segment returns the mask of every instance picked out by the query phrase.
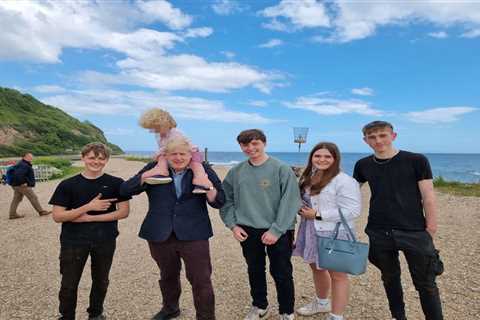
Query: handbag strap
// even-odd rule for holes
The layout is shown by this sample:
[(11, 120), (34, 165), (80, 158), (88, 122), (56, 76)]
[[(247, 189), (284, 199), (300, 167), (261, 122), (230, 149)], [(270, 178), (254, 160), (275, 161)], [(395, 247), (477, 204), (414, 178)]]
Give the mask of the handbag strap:
[(356, 238), (344, 216), (342, 213), (341, 209), (339, 207), (339, 213), (341, 221), (336, 224), (334, 231), (334, 239), (337, 239), (339, 231), (340, 225), (343, 225), (344, 227), (347, 231), (352, 240), (355, 242), (357, 241)]

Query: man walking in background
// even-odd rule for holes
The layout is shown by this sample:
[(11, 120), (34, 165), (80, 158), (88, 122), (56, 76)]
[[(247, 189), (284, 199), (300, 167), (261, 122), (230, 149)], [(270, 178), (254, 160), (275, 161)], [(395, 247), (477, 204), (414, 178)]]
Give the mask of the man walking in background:
[(50, 214), (51, 212), (44, 210), (40, 204), (38, 198), (32, 189), (35, 185), (35, 178), (32, 163), (33, 157), (32, 153), (25, 153), (22, 159), (15, 165), (11, 174), (11, 181), (10, 183), (14, 193), (9, 212), (9, 219), (15, 219), (24, 217), (24, 215), (20, 215), (17, 213), (17, 209), (24, 196), (28, 199), (36, 211), (42, 216)]
[(431, 167), (425, 155), (395, 149), (392, 144), (397, 135), (389, 122), (375, 121), (363, 126), (364, 141), (374, 150), (374, 154), (361, 159), (356, 163), (353, 176), (361, 184), (368, 182), (371, 192), (370, 206), (367, 226), (365, 231), (370, 238), (369, 261), (380, 270), (392, 317), (397, 320), (406, 320), (405, 307), (401, 282), (401, 272), (399, 260), (399, 250), (404, 252), (415, 288), (419, 293), (421, 305), (426, 320), (443, 320), (439, 291), (435, 282), (436, 276), (442, 272), (441, 262), (432, 241), (437, 229), (436, 201), (433, 187)]

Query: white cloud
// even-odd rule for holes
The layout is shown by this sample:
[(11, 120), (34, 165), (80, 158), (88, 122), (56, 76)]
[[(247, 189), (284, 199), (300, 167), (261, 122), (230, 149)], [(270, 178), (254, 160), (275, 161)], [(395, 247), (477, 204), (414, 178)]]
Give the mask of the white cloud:
[(480, 37), (480, 28), (478, 29), (476, 29), (470, 30), (462, 34), (461, 36), (465, 38), (473, 38)]
[(183, 13), (180, 9), (175, 8), (168, 2), (164, 0), (155, 0), (151, 1), (139, 1), (138, 5), (145, 15), (155, 21), (160, 21), (164, 23), (172, 29), (176, 30), (185, 28), (189, 26), (192, 22), (192, 17)]
[(220, 53), (224, 55), (225, 57), (229, 59), (233, 59), (236, 55), (234, 52), (230, 51), (221, 51)]
[(269, 104), (266, 101), (256, 100), (252, 101), (251, 100), (248, 104), (252, 106), (259, 107), (265, 107)]
[[(98, 84), (129, 84), (165, 90), (202, 90), (214, 92), (220, 92), (252, 86), (268, 94), (272, 88), (279, 85), (276, 81), (280, 79), (278, 75), (260, 70), (254, 67), (231, 62), (225, 63), (209, 62), (198, 56), (192, 55), (168, 55), (177, 43), (182, 42), (191, 37), (207, 37), (214, 32), (212, 28), (204, 27), (183, 29), (191, 25), (192, 18), (173, 7), (167, 0), (127, 2), (120, 6), (112, 2), (90, 1), (47, 1), (43, 2), (25, 1), (16, 2), (0, 1), (0, 20), (2, 24), (0, 35), (0, 59), (16, 59), (47, 63), (59, 63), (63, 48), (97, 49), (102, 48), (116, 51), (125, 55), (116, 64), (119, 70), (118, 74), (103, 74), (96, 72), (85, 72), (82, 79), (93, 80)], [(174, 29), (182, 29), (174, 32), (163, 32), (143, 27), (147, 23), (159, 21)]]
[[(300, 1), (296, 0), (282, 0), (278, 5), (266, 8), (260, 12), (260, 15), (272, 19), (270, 22), (270, 26), (283, 25), (277, 19), (283, 19), (287, 21), (292, 25), (294, 29), (321, 27), (330, 27), (330, 20), (324, 6), (320, 1), (314, 0), (304, 0)], [(264, 26), (268, 26), (268, 24)]]
[(33, 87), (33, 90), (40, 93), (58, 93), (63, 92), (66, 90), (62, 87), (57, 85), (41, 85)]
[[(260, 15), (271, 19), (262, 24), (263, 27), (279, 31), (293, 31), (304, 28), (314, 28), (322, 30), (324, 34), (311, 37), (314, 42), (347, 42), (364, 38), (374, 35), (378, 28), (386, 26), (404, 26), (412, 24), (428, 23), (436, 26), (445, 28), (459, 26), (469, 30), (461, 36), (468, 38), (480, 36), (480, 1), (443, 1), (433, 0), (411, 1), (365, 1), (335, 0), (324, 2), (317, 0), (283, 0), (279, 4), (260, 11)], [(444, 38), (449, 35), (445, 31), (430, 33), (431, 37)]]
[(191, 20), (164, 0), (149, 2), (127, 2), (121, 6), (111, 2), (83, 1), (0, 1), (0, 21), (2, 21), (2, 32), (0, 32), (0, 59), (25, 60), (46, 63), (59, 63), (63, 48), (87, 48), (92, 49), (99, 48), (112, 49), (132, 56), (137, 52), (154, 51), (158, 54), (172, 47), (174, 42), (183, 41), (180, 36), (170, 32), (160, 32), (155, 30), (138, 28), (137, 26), (146, 22), (150, 23), (160, 21), (175, 29), (185, 27), (191, 24)]
[(209, 36), (213, 33), (213, 29), (208, 27), (203, 27), (201, 28), (193, 28), (187, 29), (185, 33), (184, 32), (184, 37), (207, 37)]
[(477, 108), (469, 107), (447, 107), (445, 108), (436, 108), (428, 109), (423, 111), (413, 112), (406, 113), (407, 118), (413, 122), (422, 123), (432, 124), (439, 123), (447, 123), (451, 122), (458, 121), (462, 115), (472, 112), (477, 111)]
[(434, 32), (428, 33), (429, 36), (435, 38), (440, 39), (444, 39), (448, 37), (448, 33), (444, 31), (440, 31), (438, 32)]
[(41, 99), (45, 103), (58, 107), (67, 112), (79, 115), (90, 115), (94, 114), (111, 115), (137, 115), (146, 109), (160, 106), (171, 112), (173, 116), (182, 119), (193, 119), (205, 121), (211, 121), (237, 123), (246, 123), (265, 124), (279, 121), (274, 119), (266, 118), (256, 113), (251, 113), (235, 111), (230, 111), (221, 101), (215, 100), (209, 100), (201, 98), (170, 95), (157, 92), (152, 93), (143, 91), (98, 90), (78, 90), (66, 92), (62, 94), (54, 95)]
[(224, 15), (224, 16), (233, 14), (239, 12), (243, 11), (243, 9), (237, 1), (231, 0), (216, 0), (211, 6), (214, 12), (219, 15)]
[(374, 90), (370, 88), (366, 87), (362, 87), (364, 88), (355, 88), (351, 90), (352, 94), (364, 96), (370, 96), (374, 95)]
[(344, 100), (332, 98), (323, 98), (319, 96), (313, 95), (314, 96), (300, 97), (296, 100), (297, 101), (284, 103), (288, 108), (301, 109), (315, 112), (322, 115), (336, 115), (354, 113), (364, 115), (373, 115), (378, 116), (383, 114), (383, 112), (373, 108), (366, 102), (358, 100)]
[(459, 24), (466, 26), (480, 24), (480, 3), (463, 1), (450, 2), (446, 1), (441, 4), (434, 0), (414, 1), (381, 1), (377, 2), (363, 1), (354, 2), (356, 1), (336, 0), (337, 12), (337, 16), (334, 22), (335, 31), (331, 41), (346, 42), (353, 40), (365, 38), (374, 34), (378, 27), (390, 25), (406, 25), (410, 23), (431, 23), (435, 25), (447, 27)]
[(116, 64), (122, 70), (119, 75), (98, 73), (93, 71), (85, 72), (80, 76), (83, 81), (96, 84), (118, 84), (122, 83), (164, 90), (198, 90), (214, 92), (223, 92), (248, 86), (252, 86), (265, 93), (269, 93), (271, 89), (282, 84), (278, 82), (283, 79), (281, 75), (261, 71), (252, 67), (232, 62), (208, 62), (202, 58), (194, 55), (183, 54), (172, 56), (159, 56), (142, 59), (128, 58), (120, 61)]
[(260, 48), (270, 48), (280, 46), (284, 44), (284, 42), (282, 40), (278, 39), (272, 39), (264, 43), (259, 45)]

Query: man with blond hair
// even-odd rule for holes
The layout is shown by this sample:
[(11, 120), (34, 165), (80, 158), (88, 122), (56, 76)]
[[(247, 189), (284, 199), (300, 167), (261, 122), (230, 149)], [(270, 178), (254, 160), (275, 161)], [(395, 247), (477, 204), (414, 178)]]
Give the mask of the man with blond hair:
[(194, 193), (193, 174), (190, 164), (192, 156), (192, 151), (189, 141), (184, 137), (171, 138), (166, 144), (164, 151), (168, 166), (168, 173), (173, 182), (169, 184), (150, 184), (146, 183), (147, 178), (158, 175), (161, 169), (157, 165), (157, 161), (150, 162), (134, 176), (122, 184), (122, 193), (131, 196), (146, 192), (149, 202), (148, 211), (140, 229), (139, 236), (148, 242), (150, 253), (160, 270), (160, 278), (159, 282), (163, 303), (161, 310), (153, 316), (152, 320), (164, 320), (176, 318), (180, 315), (179, 299), (181, 292), (180, 273), (182, 259), (185, 266), (186, 276), (192, 287), (193, 298), (197, 320), (215, 320), (215, 302), (211, 276), (212, 270), (209, 245), (209, 238), (214, 235), (208, 213), (207, 203), (214, 208), (220, 208), (225, 200), (222, 184), (215, 172), (205, 162), (202, 165), (208, 177), (210, 184), (206, 193)]

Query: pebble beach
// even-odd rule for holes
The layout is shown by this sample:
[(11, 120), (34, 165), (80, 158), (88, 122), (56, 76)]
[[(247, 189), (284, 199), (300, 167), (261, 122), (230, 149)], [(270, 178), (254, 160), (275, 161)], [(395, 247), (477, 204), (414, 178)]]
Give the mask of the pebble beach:
[[(0, 319), (55, 319), (58, 315), (58, 291), (60, 283), (59, 264), (59, 239), (60, 225), (54, 222), (50, 216), (39, 217), (26, 199), (20, 204), (18, 213), (26, 215), (24, 219), (8, 220), (8, 209), (13, 193), (10, 187), (1, 185), (0, 190), (0, 280)], [(437, 279), (441, 294), (445, 319), (467, 320), (480, 318), (480, 198), (454, 196), (437, 192), (438, 206), (439, 230), (434, 240), (445, 265), (445, 273)], [(117, 239), (117, 248), (110, 276), (110, 285), (105, 304), (105, 314), (108, 319), (150, 319), (161, 307), (160, 291), (158, 285), (159, 271), (149, 253), (147, 243), (136, 236), (148, 206), (146, 196), (142, 194), (130, 200), (130, 216), (119, 223), (120, 235)], [(210, 240), (213, 269), (213, 281), (216, 298), (216, 315), (219, 320), (241, 319), (248, 310), (250, 302), (249, 289), (246, 268), (239, 245), (222, 223), (216, 209), (209, 209), (215, 235)], [(351, 298), (344, 318), (349, 320), (366, 319), (384, 320), (390, 318), (387, 302), (378, 270), (369, 265), (366, 273), (360, 276), (351, 277)], [(299, 257), (293, 257), (297, 307), (309, 302), (314, 295), (314, 291), (310, 269)], [(418, 297), (409, 275), (405, 260), (402, 255), (403, 282), (408, 319), (423, 319)], [(127, 179), (143, 167), (144, 163), (114, 158), (108, 162), (105, 172)], [(77, 319), (86, 319), (90, 281), (89, 262), (87, 262), (78, 293)], [(181, 319), (195, 319), (191, 289), (182, 271)], [(34, 190), (45, 208), (59, 180), (38, 183)], [(364, 206), (357, 227), (359, 239), (364, 241), (368, 240), (363, 232), (367, 217), (369, 190), (365, 185), (362, 189)], [(269, 303), (272, 311), (267, 319), (278, 319), (275, 288), (269, 276)], [(222, 166), (214, 166), (221, 179), (229, 169)], [(300, 319), (324, 319), (326, 314), (309, 317), (296, 317)]]

